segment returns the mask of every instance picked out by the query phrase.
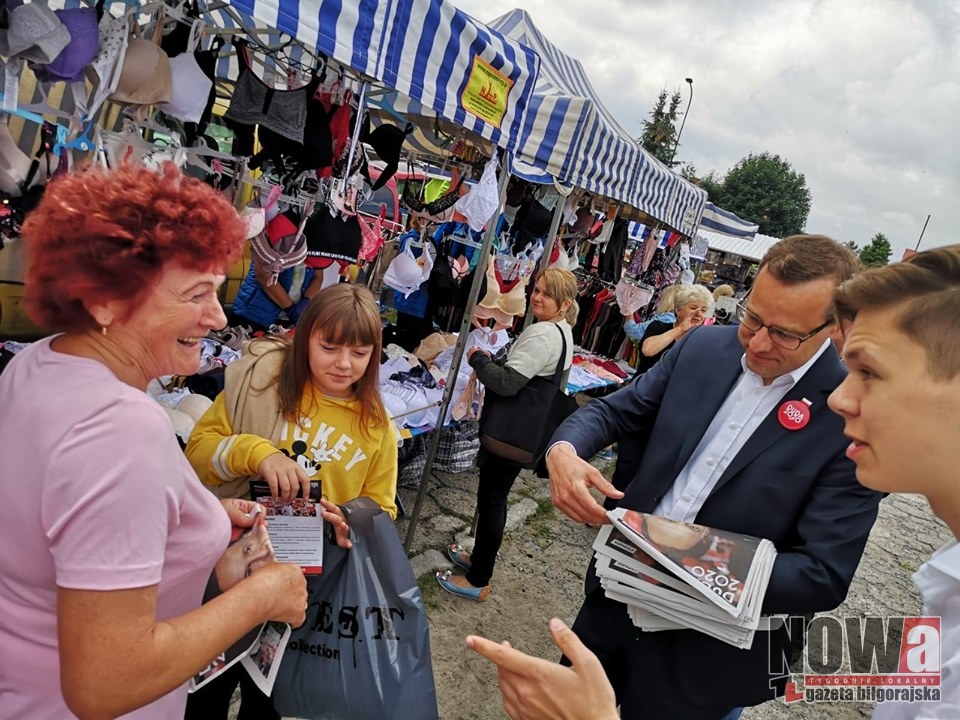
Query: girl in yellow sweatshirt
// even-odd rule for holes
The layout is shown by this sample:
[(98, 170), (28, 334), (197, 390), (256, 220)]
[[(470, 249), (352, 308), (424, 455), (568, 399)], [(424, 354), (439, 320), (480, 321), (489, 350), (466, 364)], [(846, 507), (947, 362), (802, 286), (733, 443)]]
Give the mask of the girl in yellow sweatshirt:
[(338, 505), (362, 495), (369, 497), (396, 518), (397, 437), (379, 396), (378, 377), (382, 333), (378, 309), (372, 294), (362, 286), (338, 284), (316, 294), (300, 318), (294, 339), (256, 341), (242, 358), (226, 368), (225, 389), (195, 427), (185, 452), (202, 481), (221, 497), (242, 497), (249, 494), (249, 479), (265, 478), (275, 496), (291, 500), (301, 489), (306, 497), (310, 482), (320, 480), (323, 496)]
[[(321, 481), (321, 494), (334, 504), (324, 508), (335, 515), (338, 544), (349, 547), (343, 514), (334, 506), (364, 495), (378, 503), (392, 517), (396, 518), (397, 436), (380, 399), (378, 380), (382, 335), (378, 307), (371, 293), (363, 287), (340, 283), (316, 293), (299, 319), (294, 340), (266, 340), (253, 343), (246, 354), (226, 368), (225, 388), (194, 428), (185, 453), (202, 481), (221, 497), (248, 497), (250, 480), (259, 477), (267, 481), (274, 496), (291, 499), (301, 491), (307, 497), (311, 481)], [(241, 716), (280, 720), (269, 697), (263, 694), (239, 665), (191, 695), (184, 720), (226, 720), (232, 694), (239, 683), (242, 700)]]

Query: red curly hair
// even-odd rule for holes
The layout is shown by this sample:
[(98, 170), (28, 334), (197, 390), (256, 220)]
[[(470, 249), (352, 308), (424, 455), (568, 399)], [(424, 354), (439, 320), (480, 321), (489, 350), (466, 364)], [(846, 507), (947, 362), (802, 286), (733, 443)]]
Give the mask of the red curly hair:
[(211, 272), (224, 272), (241, 255), (246, 235), (245, 225), (230, 203), (210, 186), (183, 174), (170, 162), (157, 171), (131, 163), (112, 170), (94, 167), (66, 175), (50, 184), (37, 208), (25, 220), (22, 230), (27, 262), (23, 305), (36, 324), (53, 331), (74, 332), (98, 328), (86, 307), (116, 300), (129, 301), (134, 309), (170, 263)]

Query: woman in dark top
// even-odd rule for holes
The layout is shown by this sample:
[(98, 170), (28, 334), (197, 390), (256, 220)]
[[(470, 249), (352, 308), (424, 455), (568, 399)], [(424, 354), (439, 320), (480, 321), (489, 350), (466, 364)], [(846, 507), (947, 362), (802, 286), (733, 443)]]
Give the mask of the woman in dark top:
[(654, 320), (647, 328), (640, 343), (641, 358), (637, 368), (638, 375), (652, 367), (668, 349), (691, 329), (702, 324), (706, 316), (707, 311), (713, 300), (710, 290), (701, 285), (681, 286), (674, 295), (674, 313), (677, 320), (672, 324)]

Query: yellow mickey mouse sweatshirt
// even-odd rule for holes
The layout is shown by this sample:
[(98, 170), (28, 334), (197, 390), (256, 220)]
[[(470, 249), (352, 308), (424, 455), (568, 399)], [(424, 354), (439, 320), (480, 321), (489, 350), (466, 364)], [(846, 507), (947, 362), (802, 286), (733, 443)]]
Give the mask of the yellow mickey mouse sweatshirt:
[[(248, 480), (257, 475), (257, 468), (266, 457), (279, 450), (295, 460), (311, 479), (320, 479), (323, 496), (340, 505), (359, 496), (370, 497), (395, 519), (396, 515), (397, 457), (397, 437), (392, 423), (368, 429), (366, 437), (360, 428), (360, 404), (358, 400), (329, 398), (309, 385), (301, 401), (298, 423), (286, 421), (278, 414), (275, 388), (264, 375), (275, 372), (277, 363), (271, 361), (259, 362), (261, 356), (245, 357), (228, 367), (228, 371), (235, 367), (234, 378), (226, 377), (227, 389), (219, 395), (195, 427), (186, 448), (187, 457), (203, 482), (221, 497), (238, 497), (248, 492)], [(231, 418), (250, 418), (253, 409), (258, 421), (242, 420), (238, 423), (252, 425), (258, 434), (236, 433)], [(241, 380), (240, 387), (231, 387), (231, 380)], [(259, 393), (251, 387), (268, 389)], [(236, 392), (242, 393), (242, 400), (237, 400)]]

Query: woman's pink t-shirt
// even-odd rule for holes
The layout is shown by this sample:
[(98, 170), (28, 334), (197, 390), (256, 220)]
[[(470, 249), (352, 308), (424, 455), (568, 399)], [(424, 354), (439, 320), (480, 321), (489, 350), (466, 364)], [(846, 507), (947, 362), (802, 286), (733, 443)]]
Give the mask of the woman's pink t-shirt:
[[(20, 352), (0, 377), (0, 664), (0, 717), (22, 720), (49, 720), (71, 716), (60, 691), (56, 604), (57, 586), (70, 589), (108, 591), (158, 585), (157, 620), (169, 619), (198, 608), (211, 569), (229, 542), (230, 523), (220, 503), (204, 488), (180, 450), (166, 412), (147, 395), (119, 381), (102, 363), (53, 351), (47, 338)], [(124, 718), (167, 720), (182, 717), (186, 699), (186, 685)]]

